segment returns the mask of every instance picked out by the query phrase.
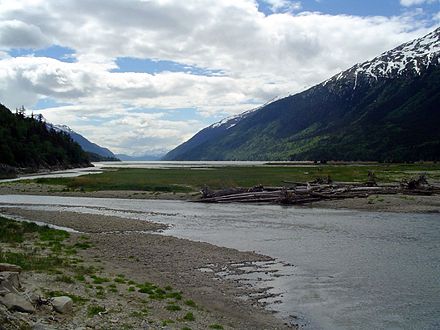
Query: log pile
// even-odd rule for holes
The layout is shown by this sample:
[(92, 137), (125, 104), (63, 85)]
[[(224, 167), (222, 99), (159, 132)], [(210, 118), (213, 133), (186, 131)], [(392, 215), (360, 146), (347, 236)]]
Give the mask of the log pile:
[(324, 200), (329, 200), (353, 198), (365, 198), (371, 195), (395, 194), (418, 195), (427, 195), (440, 194), (440, 187), (431, 185), (427, 182), (426, 177), (422, 175), (415, 179), (407, 180), (402, 181), (399, 185), (378, 185), (373, 177), (369, 174), (369, 180), (365, 183), (335, 183), (329, 178), (319, 179), (306, 183), (287, 181), (282, 182), (289, 184), (288, 186), (276, 187), (264, 187), (261, 185), (250, 188), (230, 188), (217, 191), (211, 190), (207, 187), (202, 188), (201, 193), (202, 195), (201, 202), (212, 203), (268, 203), (292, 205), (297, 204), (302, 204)]

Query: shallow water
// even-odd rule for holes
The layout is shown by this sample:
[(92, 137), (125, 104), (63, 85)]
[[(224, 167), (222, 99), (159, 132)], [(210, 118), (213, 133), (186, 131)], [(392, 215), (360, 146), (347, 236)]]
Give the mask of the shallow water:
[(245, 250), (255, 251), (294, 265), (286, 269), (287, 276), (273, 277), (271, 283), (277, 291), (284, 292), (279, 303), (270, 304), (269, 308), (277, 309), (285, 318), (292, 314), (308, 329), (440, 329), (440, 216), (436, 214), (402, 214), (296, 208), (267, 205), (201, 204), (175, 201), (110, 199), (28, 196), (0, 196), (0, 206), (22, 204), (32, 208), (108, 214), (160, 222), (174, 225), (163, 234)]
[(78, 168), (66, 170), (54, 171), (39, 173), (26, 175), (22, 175), (16, 178), (10, 179), (4, 179), (0, 180), (0, 183), (5, 182), (11, 182), (23, 180), (31, 180), (43, 178), (64, 178), (82, 176), (80, 175), (95, 174), (102, 173), (102, 170), (98, 169), (95, 167), (88, 167), (86, 168)]

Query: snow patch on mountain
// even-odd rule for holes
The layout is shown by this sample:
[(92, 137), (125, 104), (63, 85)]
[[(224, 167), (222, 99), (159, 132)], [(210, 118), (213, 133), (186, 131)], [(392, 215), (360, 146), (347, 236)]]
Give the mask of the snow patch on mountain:
[(283, 98), (285, 97), (275, 97), (270, 100), (262, 105), (256, 108), (249, 110), (248, 110), (237, 115), (232, 116), (225, 118), (220, 121), (215, 123), (208, 127), (209, 128), (217, 128), (221, 127), (226, 129), (227, 130), (233, 127), (239, 123), (242, 120), (247, 117), (251, 114), (258, 110), (259, 110), (264, 107), (271, 103)]
[(58, 125), (52, 124), (48, 124), (46, 125), (52, 128), (57, 131), (60, 131), (65, 132), (71, 134), (69, 133), (74, 133), (74, 132), (69, 126), (65, 125)]
[(353, 89), (355, 89), (360, 77), (370, 80), (377, 80), (380, 78), (392, 78), (407, 74), (412, 74), (419, 75), (431, 65), (440, 65), (440, 28), (437, 29), (423, 37), (401, 45), (390, 51), (385, 52), (379, 56), (369, 61), (363, 63), (357, 64), (351, 68), (334, 76), (323, 83), (324, 86), (329, 83), (344, 80), (352, 81), (354, 84)]

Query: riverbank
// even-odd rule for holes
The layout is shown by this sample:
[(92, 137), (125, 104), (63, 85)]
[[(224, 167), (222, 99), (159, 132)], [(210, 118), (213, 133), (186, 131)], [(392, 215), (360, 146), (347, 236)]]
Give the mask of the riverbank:
[[(80, 261), (81, 266), (96, 270), (91, 274), (84, 274), (86, 282), (76, 279), (74, 271), (68, 267), (58, 270), (58, 275), (30, 272), (26, 272), (22, 275), (24, 287), (41, 288), (64, 292), (87, 299), (87, 303), (75, 305), (74, 314), (68, 316), (53, 314), (49, 317), (38, 314), (32, 319), (57, 329), (68, 329), (80, 327), (87, 327), (93, 329), (111, 329), (132, 328), (137, 329), (147, 324), (152, 329), (162, 329), (164, 325), (171, 329), (284, 329), (289, 327), (258, 304), (256, 296), (266, 294), (260, 290), (244, 286), (237, 281), (221, 279), (215, 276), (215, 271), (234, 271), (234, 264), (252, 264), (257, 261), (270, 262), (271, 258), (250, 252), (242, 252), (209, 244), (149, 233), (140, 233), (136, 231), (157, 230), (165, 227), (161, 224), (107, 216), (64, 212), (27, 210), (18, 208), (7, 208), (0, 211), (4, 214), (61, 226), (67, 226), (82, 233), (71, 233), (68, 245), (86, 247), (78, 250), (76, 258)], [(175, 294), (173, 299), (153, 299), (140, 291), (144, 282), (154, 283), (157, 287), (166, 288), (170, 286)], [(99, 305), (106, 313), (87, 317), (87, 311), (91, 305)], [(202, 272), (208, 265), (214, 272)], [(246, 301), (240, 297), (255, 297)], [(66, 280), (56, 281), (57, 276)], [(95, 284), (96, 278), (104, 279)]]
[(21, 177), (26, 180), (26, 176), (31, 176), (48, 174), (59, 171), (64, 171), (74, 169), (81, 169), (85, 168), (94, 167), (94, 165), (90, 162), (86, 163), (71, 165), (64, 165), (33, 167), (16, 167), (5, 164), (0, 163), (0, 180), (7, 179), (15, 179)]
[[(337, 200), (315, 202), (295, 207), (338, 209), (348, 209), (378, 212), (426, 213), (436, 213), (440, 212), (440, 195), (426, 196), (396, 194), (398, 195), (372, 195), (367, 198), (352, 198)], [(200, 199), (200, 193), (194, 192), (185, 193), (169, 192), (158, 192), (129, 190), (77, 191), (66, 190), (64, 186), (60, 185), (52, 185), (30, 182), (26, 183), (18, 182), (0, 183), (0, 195), (31, 195), (77, 197), (110, 198), (133, 199), (153, 199), (172, 200), (195, 201)]]

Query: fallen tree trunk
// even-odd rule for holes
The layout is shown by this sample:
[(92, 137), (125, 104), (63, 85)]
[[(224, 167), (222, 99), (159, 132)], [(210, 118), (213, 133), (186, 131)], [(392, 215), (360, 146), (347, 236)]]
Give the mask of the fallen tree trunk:
[(323, 183), (319, 180), (315, 183), (303, 183), (288, 181), (283, 182), (295, 185), (290, 187), (268, 187), (258, 186), (250, 188), (230, 188), (217, 191), (212, 191), (205, 187), (202, 190), (202, 198), (199, 202), (214, 203), (265, 203), (288, 204), (303, 204), (323, 200), (355, 198), (365, 198), (371, 195), (396, 194), (400, 193), (408, 195), (427, 195), (440, 194), (440, 187), (435, 187), (428, 184), (425, 178), (421, 176), (418, 180), (403, 181), (400, 185), (388, 185), (379, 186), (375, 183), (369, 185), (369, 183), (365, 184), (355, 183), (351, 185), (347, 183), (340, 184), (330, 183)]

